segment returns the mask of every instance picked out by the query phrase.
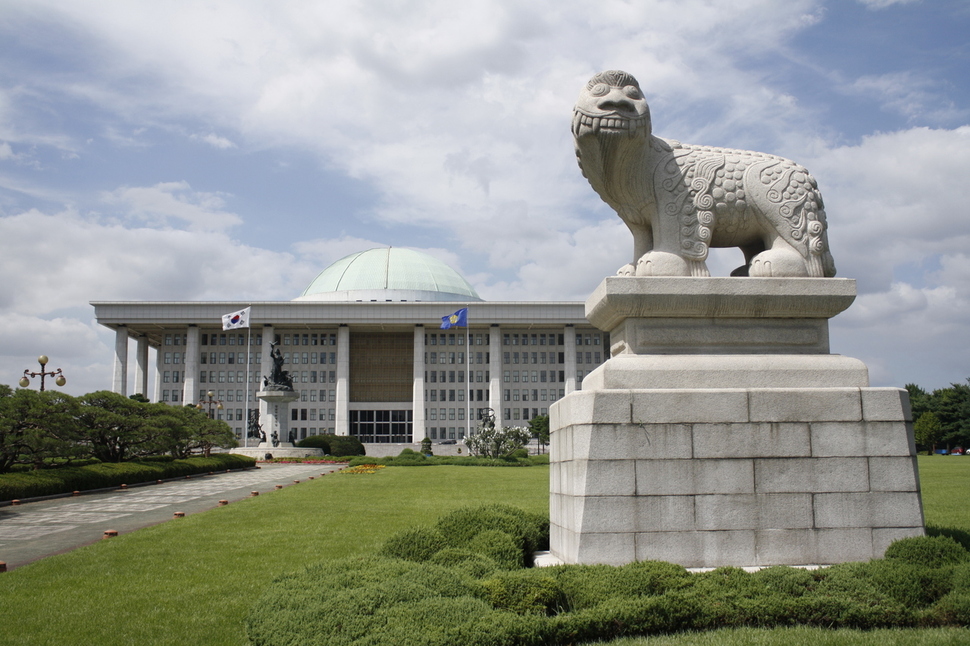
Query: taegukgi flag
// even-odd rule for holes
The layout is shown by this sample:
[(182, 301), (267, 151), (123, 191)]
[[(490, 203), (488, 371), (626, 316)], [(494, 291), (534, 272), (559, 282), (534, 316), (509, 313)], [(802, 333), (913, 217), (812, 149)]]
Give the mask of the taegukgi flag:
[(222, 316), (223, 330), (229, 330), (243, 328), (249, 328), (250, 314), (251, 306), (239, 311)]
[(467, 327), (467, 308), (463, 308), (450, 315), (442, 317), (441, 329), (448, 329), (454, 327)]

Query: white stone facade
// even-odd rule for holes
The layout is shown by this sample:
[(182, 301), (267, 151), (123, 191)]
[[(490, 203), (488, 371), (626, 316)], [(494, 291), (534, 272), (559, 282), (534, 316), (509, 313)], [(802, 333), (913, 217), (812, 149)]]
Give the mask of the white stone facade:
[[(181, 405), (199, 402), (210, 390), (224, 405), (217, 415), (229, 422), (242, 440), (246, 416), (246, 390), (250, 409), (257, 407), (262, 376), (270, 369), (269, 340), (277, 340), (300, 399), (290, 404), (289, 428), (297, 430), (299, 439), (317, 433), (353, 434), (362, 425), (389, 433), (371, 434), (377, 442), (417, 443), (427, 435), (434, 441), (461, 441), (476, 424), (479, 409), (492, 408), (502, 425), (526, 425), (533, 416), (547, 414), (550, 404), (582, 385), (583, 378), (608, 357), (608, 336), (587, 322), (581, 302), (469, 302), (469, 328), (440, 329), (440, 320), (465, 303), (389, 301), (338, 302), (92, 302), (98, 322), (116, 331), (113, 391), (125, 394), (144, 393), (152, 400)], [(396, 394), (379, 395), (377, 401), (361, 400), (362, 384), (354, 378), (361, 352), (369, 354), (375, 362), (396, 358), (406, 381)], [(252, 305), (250, 329), (222, 331), (221, 315)], [(398, 339), (397, 349), (379, 349), (390, 338)], [(138, 368), (128, 371), (129, 354)], [(368, 347), (355, 343), (366, 336)]]

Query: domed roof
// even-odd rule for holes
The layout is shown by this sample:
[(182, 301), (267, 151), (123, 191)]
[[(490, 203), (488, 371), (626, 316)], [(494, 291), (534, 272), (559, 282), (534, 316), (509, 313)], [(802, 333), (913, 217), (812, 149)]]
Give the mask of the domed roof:
[(441, 261), (427, 254), (409, 249), (388, 247), (372, 249), (352, 254), (335, 262), (320, 273), (296, 300), (301, 301), (456, 301), (461, 302), (482, 300), (468, 282), (457, 272)]

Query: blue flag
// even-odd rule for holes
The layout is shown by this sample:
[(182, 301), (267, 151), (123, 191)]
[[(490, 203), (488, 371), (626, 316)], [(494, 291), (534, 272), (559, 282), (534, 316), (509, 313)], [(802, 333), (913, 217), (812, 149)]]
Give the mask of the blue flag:
[(467, 327), (467, 308), (463, 308), (450, 315), (442, 317), (441, 329), (449, 329), (453, 327)]

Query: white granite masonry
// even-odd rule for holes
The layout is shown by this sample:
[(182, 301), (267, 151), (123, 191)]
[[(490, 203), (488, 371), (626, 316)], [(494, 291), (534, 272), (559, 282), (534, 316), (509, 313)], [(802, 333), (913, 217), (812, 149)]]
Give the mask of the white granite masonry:
[[(610, 330), (613, 356), (584, 380), (582, 388), (551, 406), (551, 556), (562, 562), (619, 564), (648, 559), (672, 561), (687, 567), (817, 565), (880, 557), (893, 539), (923, 534), (923, 520), (908, 398), (904, 389), (869, 387), (867, 367), (855, 359), (828, 354), (826, 321), (851, 303), (855, 282), (842, 279), (614, 277), (605, 280), (586, 304), (590, 322)], [(702, 353), (688, 351), (701, 329), (733, 329), (743, 338), (751, 319), (762, 320), (757, 329), (777, 332), (771, 345), (789, 352), (757, 351), (756, 341), (706, 344)], [(825, 345), (808, 352), (802, 344), (786, 342), (785, 329), (800, 339), (805, 328), (824, 329)], [(664, 320), (664, 342), (657, 346), (646, 335), (631, 342), (630, 333), (656, 329), (651, 320)], [(636, 291), (650, 307), (637, 304)], [(749, 344), (755, 352), (736, 352)], [(666, 324), (680, 318), (684, 326)]]

